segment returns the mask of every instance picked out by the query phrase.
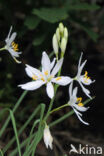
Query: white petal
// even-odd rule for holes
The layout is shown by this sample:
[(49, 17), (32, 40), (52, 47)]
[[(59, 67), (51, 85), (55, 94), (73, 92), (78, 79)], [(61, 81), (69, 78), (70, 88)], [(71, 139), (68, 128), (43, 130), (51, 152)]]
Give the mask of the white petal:
[[(52, 82), (53, 82), (60, 85), (65, 86), (69, 84), (71, 81), (72, 83), (72, 79), (69, 77), (65, 76), (62, 76), (54, 78), (53, 77)], [(59, 77), (59, 81), (58, 79)]]
[(83, 69), (87, 61), (86, 59), (78, 69), (77, 77), (79, 78), (79, 76), (80, 76)]
[(12, 27), (11, 25), (7, 38), (5, 40), (6, 43), (8, 43), (8, 39), (9, 40), (12, 29)]
[(83, 86), (81, 82), (79, 82), (80, 85), (83, 91), (88, 97), (92, 99), (93, 98), (89, 95), (90, 93), (90, 91)]
[(78, 70), (81, 65), (82, 58), (83, 54), (83, 52), (82, 52), (80, 57), (78, 65)]
[(15, 57), (19, 57), (19, 54), (21, 54), (21, 52), (15, 52), (12, 48), (8, 48), (10, 49), (7, 49), (11, 55), (11, 56)]
[(76, 114), (78, 118), (83, 124), (88, 125), (90, 124), (86, 122), (81, 119), (83, 118), (79, 117), (83, 115), (77, 111), (77, 110), (73, 108), (73, 109)]
[(56, 59), (55, 57), (51, 63), (51, 70), (53, 68), (55, 64)]
[(95, 80), (92, 81), (91, 79), (85, 79), (84, 76), (80, 76), (79, 79), (82, 83), (86, 85), (90, 85), (90, 84), (95, 82)]
[(73, 80), (69, 87), (69, 96), (71, 97), (72, 96), (72, 92), (73, 82)]
[(38, 76), (40, 79), (40, 75), (43, 74), (37, 69), (31, 66), (26, 64), (26, 66), (33, 74), (34, 75)]
[(48, 71), (50, 74), (51, 66), (50, 60), (47, 54), (45, 53), (47, 52), (43, 52), (42, 57), (42, 62), (41, 60), (42, 67), (44, 71)]
[(89, 108), (90, 107), (86, 107), (88, 108), (81, 106), (76, 105), (78, 104), (73, 104), (74, 107), (79, 111), (84, 112), (88, 110)]
[(54, 90), (53, 86), (51, 82), (50, 82), (48, 83), (47, 84), (46, 89), (48, 96), (52, 99), (54, 95)]
[(33, 73), (31, 71), (27, 66), (25, 69), (27, 75), (31, 78), (33, 77)]
[(9, 47), (14, 40), (15, 40), (17, 34), (18, 33), (14, 32), (9, 39), (7, 44)]
[(34, 90), (40, 88), (44, 83), (44, 82), (40, 80), (36, 80), (38, 81), (29, 82), (25, 84), (17, 85), (20, 87), (25, 90)]
[(63, 59), (60, 59), (55, 66), (52, 71), (51, 75), (54, 76), (55, 76), (60, 69), (62, 65), (63, 61)]
[(75, 97), (76, 98), (78, 90), (78, 87), (75, 87), (73, 91), (73, 97)]

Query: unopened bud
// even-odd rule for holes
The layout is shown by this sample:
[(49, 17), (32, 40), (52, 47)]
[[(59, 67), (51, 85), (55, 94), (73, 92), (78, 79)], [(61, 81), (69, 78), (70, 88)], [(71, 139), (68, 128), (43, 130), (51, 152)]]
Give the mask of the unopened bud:
[(62, 34), (64, 30), (64, 27), (63, 23), (60, 23), (59, 25), (59, 29)]
[(53, 137), (52, 136), (49, 128), (48, 125), (46, 125), (44, 131), (44, 137), (43, 135), (44, 139), (44, 142), (47, 148), (49, 147), (52, 151), (53, 148), (52, 144), (53, 142)]
[(56, 34), (58, 42), (60, 41), (60, 31), (58, 27), (56, 30)]
[(63, 36), (60, 47), (61, 48), (61, 52), (64, 53), (65, 53), (67, 42), (67, 41)]
[(68, 38), (68, 30), (65, 26), (64, 31), (64, 36), (67, 40)]
[(58, 52), (58, 43), (57, 38), (55, 33), (52, 40), (53, 48), (53, 49), (56, 55)]

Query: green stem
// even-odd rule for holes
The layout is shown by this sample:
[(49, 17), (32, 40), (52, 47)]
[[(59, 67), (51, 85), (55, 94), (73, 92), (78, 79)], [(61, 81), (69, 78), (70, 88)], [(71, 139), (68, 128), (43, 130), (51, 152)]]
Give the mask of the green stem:
[[(14, 113), (21, 103), (23, 99), (26, 95), (28, 91), (24, 91), (15, 105), (13, 109), (13, 113)], [(5, 130), (7, 126), (10, 121), (11, 117), (10, 119), (10, 115), (6, 120), (3, 126), (0, 131), (0, 138), (4, 132), (4, 130)]]
[(1, 48), (0, 47), (0, 51), (6, 50), (5, 49), (5, 47)]
[(69, 106), (68, 102), (67, 104), (65, 104), (52, 110), (50, 113), (51, 115), (54, 111), (55, 112), (65, 107)]

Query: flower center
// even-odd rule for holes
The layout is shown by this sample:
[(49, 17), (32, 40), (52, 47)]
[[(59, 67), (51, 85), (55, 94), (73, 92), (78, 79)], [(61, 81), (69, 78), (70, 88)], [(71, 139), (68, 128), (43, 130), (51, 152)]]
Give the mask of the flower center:
[(82, 98), (83, 97), (79, 97), (78, 99), (77, 97), (78, 106), (83, 107)]
[(15, 52), (19, 51), (18, 46), (19, 45), (14, 42), (12, 42), (12, 47)]
[(84, 82), (87, 83), (89, 82), (87, 81), (91, 78), (89, 76), (88, 78), (88, 73), (89, 72), (85, 71), (84, 78)]

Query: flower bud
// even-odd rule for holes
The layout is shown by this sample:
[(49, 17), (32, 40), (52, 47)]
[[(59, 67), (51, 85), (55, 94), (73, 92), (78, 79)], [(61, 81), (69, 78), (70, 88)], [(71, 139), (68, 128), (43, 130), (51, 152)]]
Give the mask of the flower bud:
[(50, 132), (49, 127), (48, 125), (45, 125), (44, 134), (43, 138), (44, 136), (44, 142), (46, 146), (47, 149), (48, 147), (49, 146), (52, 151), (53, 146), (52, 148), (53, 137), (52, 137)]
[(66, 39), (67, 41), (68, 37), (68, 30), (65, 26), (64, 31), (64, 36)]
[(59, 43), (60, 40), (60, 31), (58, 27), (56, 30), (56, 36)]
[(60, 23), (59, 26), (60, 33), (63, 33), (64, 29), (64, 27), (63, 23)]
[(52, 40), (53, 48), (53, 49), (56, 55), (58, 52), (58, 47), (59, 49), (58, 44), (57, 38), (55, 33)]
[(64, 53), (65, 53), (67, 42), (67, 41), (63, 36), (60, 47), (61, 48), (61, 52)]

